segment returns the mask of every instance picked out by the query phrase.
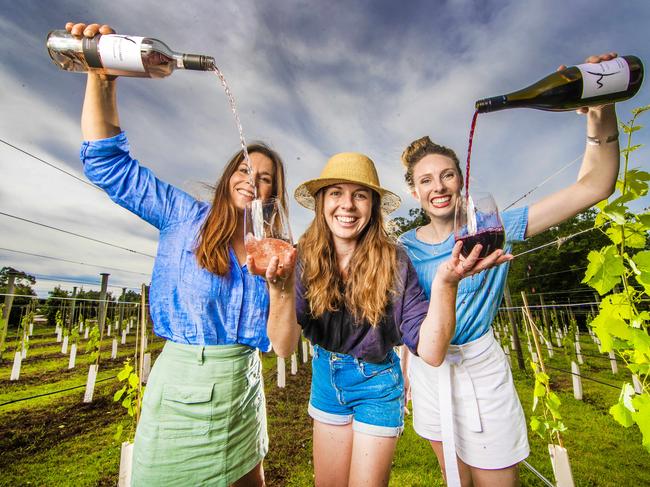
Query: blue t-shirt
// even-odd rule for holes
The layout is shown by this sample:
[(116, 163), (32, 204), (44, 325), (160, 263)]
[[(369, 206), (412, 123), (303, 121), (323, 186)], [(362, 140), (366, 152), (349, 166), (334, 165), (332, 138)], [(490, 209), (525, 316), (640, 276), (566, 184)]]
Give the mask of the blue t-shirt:
[[(509, 262), (462, 280), (458, 288), (456, 310), (456, 330), (450, 344), (460, 345), (477, 339), (487, 333), (495, 316), (502, 297), (509, 267)], [(453, 233), (443, 242), (436, 244), (430, 244), (420, 241), (416, 236), (416, 230), (412, 229), (400, 236), (399, 240), (405, 247), (415, 267), (419, 281), (426, 294), (430, 298), (432, 281), (439, 265), (451, 257), (451, 253), (455, 242)], [(528, 207), (506, 210), (501, 214), (506, 234), (506, 251), (510, 251), (512, 242), (524, 240), (528, 219)]]
[(265, 281), (262, 277), (250, 274), (245, 265), (241, 267), (231, 247), (229, 273), (221, 277), (199, 266), (194, 250), (203, 224), (210, 210), (210, 204), (198, 201), (183, 191), (161, 180), (130, 156), (127, 138), (123, 132), (114, 137), (83, 143), (80, 153), (85, 173), (89, 180), (104, 190), (113, 201), (142, 218), (160, 231), (160, 238), (153, 270), (150, 295), (150, 311), (154, 324), (154, 331), (157, 335), (177, 343), (196, 345), (213, 345), (242, 344), (268, 351), (270, 344), (266, 329), (269, 306), (269, 297)]

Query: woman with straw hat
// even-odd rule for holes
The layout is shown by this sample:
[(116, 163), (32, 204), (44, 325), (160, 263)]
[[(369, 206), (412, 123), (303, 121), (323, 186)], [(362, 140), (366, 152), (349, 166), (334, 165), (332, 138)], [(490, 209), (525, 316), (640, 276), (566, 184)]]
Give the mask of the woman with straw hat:
[(315, 211), (315, 218), (298, 243), (299, 261), (295, 275), (296, 319), (286, 332), (286, 344), (295, 345), (301, 329), (314, 346), (313, 371), (309, 412), (314, 421), (313, 447), (316, 486), (367, 485), (387, 485), (395, 446), (403, 425), (403, 381), (398, 358), (392, 348), (403, 343), (427, 362), (436, 365), (442, 361), (453, 330), (456, 288), (462, 278), (508, 259), (500, 251), (479, 262), (477, 249), (466, 259), (461, 258), (459, 246), (432, 282), (433, 293), (430, 304), (425, 297), (406, 253), (394, 242), (385, 229), (384, 216), (399, 207), (400, 197), (381, 187), (374, 164), (367, 156), (357, 153), (340, 153), (331, 158), (318, 178), (306, 182), (297, 188), (294, 195), (300, 204)]

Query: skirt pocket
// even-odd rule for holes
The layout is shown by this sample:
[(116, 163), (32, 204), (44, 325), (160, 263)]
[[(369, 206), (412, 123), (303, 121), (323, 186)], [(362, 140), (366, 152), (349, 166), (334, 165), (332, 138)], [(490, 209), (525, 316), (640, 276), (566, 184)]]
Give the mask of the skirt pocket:
[(163, 388), (161, 408), (160, 436), (170, 438), (175, 438), (205, 434), (209, 431), (213, 409), (212, 400), (214, 384), (189, 385), (183, 384), (165, 384)]

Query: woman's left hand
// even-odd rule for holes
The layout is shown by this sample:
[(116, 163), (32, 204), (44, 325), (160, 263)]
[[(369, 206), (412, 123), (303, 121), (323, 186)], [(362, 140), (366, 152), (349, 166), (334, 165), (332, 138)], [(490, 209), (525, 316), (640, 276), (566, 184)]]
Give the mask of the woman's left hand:
[(251, 274), (259, 275), (265, 277), (270, 288), (283, 289), (287, 281), (292, 282), (294, 274), (297, 252), (295, 248), (289, 254), (289, 258), (285, 261), (281, 263), (279, 257), (275, 256), (270, 259), (269, 264), (266, 268), (258, 267), (255, 263), (253, 256), (247, 254), (246, 263), (248, 269)]
[(482, 249), (482, 244), (477, 244), (466, 258), (461, 255), (461, 251), (463, 243), (459, 241), (455, 245), (452, 251), (452, 255), (450, 259), (441, 265), (435, 277), (441, 279), (448, 284), (457, 285), (459, 281), (466, 277), (476, 274), (488, 269), (512, 260), (512, 254), (507, 254), (501, 249), (496, 250), (484, 258), (478, 258)]
[[(609, 61), (618, 57), (617, 52), (609, 52), (598, 55), (592, 55), (586, 58), (584, 62), (596, 64), (605, 61)], [(576, 112), (579, 114), (585, 114), (591, 111), (593, 112), (602, 110), (606, 105), (596, 105), (598, 106), (586, 107), (577, 108)], [(557, 72), (567, 68), (565, 65), (562, 65), (557, 68)]]

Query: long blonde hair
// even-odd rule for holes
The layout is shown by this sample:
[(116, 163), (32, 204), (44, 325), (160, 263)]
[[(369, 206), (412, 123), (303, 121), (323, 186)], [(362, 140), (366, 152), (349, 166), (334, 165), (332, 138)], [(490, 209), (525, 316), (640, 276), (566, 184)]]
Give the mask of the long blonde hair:
[(348, 271), (348, 278), (344, 281), (339, 269), (331, 232), (327, 224), (323, 209), (325, 187), (315, 195), (315, 218), (298, 243), (299, 256), (303, 264), (302, 281), (305, 287), (305, 297), (310, 306), (311, 314), (315, 317), (321, 316), (327, 311), (331, 312), (340, 310), (343, 305), (350, 311), (357, 323), (367, 321), (373, 326), (377, 326), (383, 317), (387, 307), (397, 288), (397, 246), (386, 230), (381, 211), (379, 195), (372, 190), (372, 211), (370, 220), (359, 237), (356, 248), (351, 258)]
[[(237, 226), (239, 214), (230, 197), (229, 188), (230, 179), (244, 159), (244, 153), (241, 149), (228, 162), (221, 177), (216, 185), (211, 209), (200, 231), (197, 245), (195, 252), (199, 265), (212, 273), (222, 276), (228, 275), (230, 262), (229, 249), (230, 241), (235, 233)], [(273, 162), (274, 170), (273, 179), (272, 196), (278, 198), (285, 209), (287, 208), (287, 201), (283, 163), (279, 155), (265, 144), (260, 142), (256, 142), (247, 146), (248, 154), (259, 153), (266, 156)]]

